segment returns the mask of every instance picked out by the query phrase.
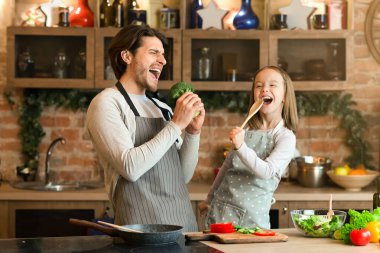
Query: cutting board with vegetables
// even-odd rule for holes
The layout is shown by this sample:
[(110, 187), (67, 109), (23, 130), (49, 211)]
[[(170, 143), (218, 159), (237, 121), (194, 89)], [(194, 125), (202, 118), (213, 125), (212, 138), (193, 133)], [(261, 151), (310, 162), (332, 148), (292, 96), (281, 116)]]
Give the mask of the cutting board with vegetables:
[(214, 241), (225, 244), (253, 243), (259, 243), (280, 242), (284, 242), (288, 241), (288, 236), (284, 234), (279, 233), (275, 233), (275, 235), (269, 236), (260, 236), (252, 234), (245, 234), (236, 232), (230, 233), (212, 233), (208, 231), (202, 232), (191, 232), (185, 233), (186, 239), (192, 241)]

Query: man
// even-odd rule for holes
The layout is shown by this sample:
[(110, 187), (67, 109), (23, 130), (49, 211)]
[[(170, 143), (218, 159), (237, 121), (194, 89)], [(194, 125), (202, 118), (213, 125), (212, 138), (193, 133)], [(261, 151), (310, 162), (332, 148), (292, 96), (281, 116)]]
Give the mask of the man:
[[(87, 130), (99, 157), (99, 162), (105, 173), (105, 182), (107, 191), (114, 208), (116, 224), (174, 224), (183, 226), (185, 231), (197, 231), (197, 226), (187, 191), (186, 185), (191, 179), (197, 163), (201, 128), (203, 124), (205, 115), (204, 105), (201, 100), (196, 94), (187, 92), (178, 98), (173, 115), (169, 106), (144, 94), (148, 91), (156, 91), (160, 74), (166, 62), (164, 55), (164, 47), (167, 43), (166, 39), (161, 33), (147, 26), (129, 25), (121, 30), (112, 40), (109, 49), (109, 56), (113, 70), (118, 81), (115, 87), (105, 89), (95, 97), (91, 103), (87, 113)], [(193, 118), (194, 113), (200, 111), (199, 116)], [(181, 130), (185, 130), (182, 141)]]

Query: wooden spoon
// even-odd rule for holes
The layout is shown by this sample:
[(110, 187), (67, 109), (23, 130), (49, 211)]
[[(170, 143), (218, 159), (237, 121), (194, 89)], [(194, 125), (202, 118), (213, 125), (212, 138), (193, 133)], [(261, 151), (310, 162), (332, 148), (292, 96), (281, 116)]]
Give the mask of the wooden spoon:
[(329, 209), (327, 213), (327, 216), (330, 220), (334, 214), (334, 211), (332, 209), (332, 194), (330, 194), (329, 207)]
[(121, 226), (114, 224), (102, 221), (97, 221), (98, 223), (112, 227), (121, 231), (131, 232), (138, 233), (144, 233), (141, 231), (132, 229), (122, 226)]
[(260, 99), (256, 101), (255, 102), (251, 107), (249, 111), (248, 115), (245, 120), (241, 126), (241, 128), (243, 128), (251, 118), (251, 117), (259, 111), (263, 104), (263, 100), (261, 99)]

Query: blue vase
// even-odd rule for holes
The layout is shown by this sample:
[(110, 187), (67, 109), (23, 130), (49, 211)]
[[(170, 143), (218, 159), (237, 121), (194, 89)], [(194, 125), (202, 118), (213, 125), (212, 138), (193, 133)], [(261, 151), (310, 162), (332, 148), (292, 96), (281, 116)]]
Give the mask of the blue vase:
[(201, 0), (193, 0), (191, 5), (190, 12), (190, 28), (202, 28), (202, 18), (198, 15), (197, 10), (203, 9), (203, 5)]
[(251, 5), (251, 0), (242, 0), (242, 3), (241, 8), (235, 17), (233, 21), (233, 25), (234, 25), (236, 29), (254, 29), (258, 28), (259, 24), (259, 20), (257, 16), (253, 11)]

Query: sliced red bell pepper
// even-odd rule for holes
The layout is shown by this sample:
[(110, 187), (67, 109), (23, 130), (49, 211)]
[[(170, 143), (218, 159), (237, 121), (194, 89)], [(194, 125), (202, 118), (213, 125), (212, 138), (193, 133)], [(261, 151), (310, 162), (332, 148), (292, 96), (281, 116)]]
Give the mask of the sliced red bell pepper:
[(232, 222), (228, 222), (224, 223), (218, 223), (210, 224), (210, 232), (215, 233), (231, 233), (235, 232), (234, 226), (233, 226)]
[(258, 231), (252, 233), (255, 235), (260, 236), (274, 236), (275, 234), (275, 232), (267, 230), (262, 230)]

